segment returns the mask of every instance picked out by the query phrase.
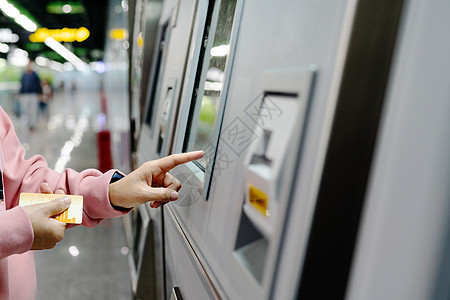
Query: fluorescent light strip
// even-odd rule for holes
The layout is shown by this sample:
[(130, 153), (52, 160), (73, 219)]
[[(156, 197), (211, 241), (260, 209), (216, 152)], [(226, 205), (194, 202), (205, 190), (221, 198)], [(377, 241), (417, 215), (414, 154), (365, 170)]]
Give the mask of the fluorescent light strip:
[(49, 37), (45, 40), (45, 44), (75, 66), (77, 70), (81, 71), (87, 69), (87, 64), (60, 43), (55, 40), (54, 38), (50, 37)]
[(30, 32), (33, 32), (37, 30), (37, 25), (27, 17), (25, 15), (21, 15), (14, 19), (16, 23), (23, 27), (26, 30)]
[(20, 12), (14, 5), (10, 3), (5, 0), (1, 0), (0, 3), (0, 8), (4, 14), (11, 18), (15, 19), (16, 18), (20, 16)]
[(26, 30), (30, 32), (32, 32), (36, 31), (37, 27), (37, 26), (34, 22), (24, 15), (20, 13), (20, 11), (12, 4), (5, 0), (0, 0), (0, 10), (7, 16), (13, 19), (14, 19), (15, 22)]
[[(36, 64), (42, 67), (46, 67), (51, 69), (55, 71), (61, 72), (64, 71), (63, 64), (60, 63), (46, 58), (41, 56), (38, 56), (35, 60)], [(1, 48), (0, 50), (1, 52)]]

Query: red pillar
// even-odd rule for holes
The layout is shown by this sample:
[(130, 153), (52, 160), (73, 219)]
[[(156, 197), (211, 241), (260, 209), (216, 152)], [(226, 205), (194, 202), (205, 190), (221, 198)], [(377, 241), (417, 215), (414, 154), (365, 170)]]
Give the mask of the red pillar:
[(106, 172), (112, 168), (112, 161), (111, 142), (110, 131), (108, 130), (103, 130), (97, 133), (98, 158), (99, 165), (98, 169), (102, 172)]

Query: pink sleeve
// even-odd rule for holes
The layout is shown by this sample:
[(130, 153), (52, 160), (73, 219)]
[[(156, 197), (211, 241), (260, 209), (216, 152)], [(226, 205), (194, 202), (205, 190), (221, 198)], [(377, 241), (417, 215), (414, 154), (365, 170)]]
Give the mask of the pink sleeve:
[(7, 209), (10, 209), (18, 205), (20, 192), (39, 192), (40, 183), (47, 182), (53, 190), (61, 189), (67, 194), (82, 195), (84, 199), (83, 216), (83, 225), (90, 227), (97, 225), (105, 218), (118, 217), (124, 215), (126, 212), (114, 209), (110, 203), (108, 193), (109, 185), (112, 175), (118, 170), (111, 170), (103, 174), (99, 171), (94, 169), (88, 169), (81, 172), (77, 172), (71, 169), (67, 169), (59, 173), (48, 167), (45, 159), (41, 156), (34, 156), (29, 159), (25, 160), (25, 152), (16, 135), (12, 124), (5, 112), (0, 107), (0, 131), (1, 149), (3, 153), (3, 167), (5, 196)]
[(13, 254), (19, 254), (28, 251), (31, 247), (34, 239), (32, 226), (27, 214), (22, 207), (17, 207), (5, 211), (3, 209), (0, 213), (0, 260)]

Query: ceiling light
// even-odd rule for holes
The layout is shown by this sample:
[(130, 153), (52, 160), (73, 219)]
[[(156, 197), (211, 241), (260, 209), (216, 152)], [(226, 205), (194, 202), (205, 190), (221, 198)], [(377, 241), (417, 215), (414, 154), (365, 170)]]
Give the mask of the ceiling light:
[(45, 44), (56, 52), (69, 62), (73, 64), (77, 70), (78, 70), (82, 71), (87, 69), (87, 64), (61, 44), (54, 39), (50, 37), (49, 37), (45, 40)]
[(23, 67), (27, 65), (29, 61), (28, 54), (26, 51), (18, 48), (15, 48), (10, 50), (7, 58), (8, 62), (12, 65), (16, 66)]
[(23, 57), (27, 58), (28, 56), (28, 55), (27, 51), (23, 50), (19, 48), (15, 48), (12, 52), (12, 55), (19, 57)]
[(221, 45), (219, 46), (213, 47), (210, 52), (211, 56), (218, 57), (227, 56), (229, 52), (230, 46), (228, 45)]
[(4, 28), (0, 29), (0, 42), (7, 43), (15, 43), (19, 41), (19, 36), (11, 31), (11, 29), (7, 28)]
[(62, 72), (64, 71), (63, 64), (53, 60), (50, 60), (49, 67), (49, 68), (58, 72)]
[(68, 71), (69, 72), (74, 70), (75, 69), (72, 63), (68, 62), (65, 62), (63, 65), (63, 67), (64, 71)]
[(71, 5), (67, 4), (63, 5), (62, 9), (64, 13), (68, 14), (69, 13), (73, 10), (72, 9)]
[(14, 5), (10, 3), (5, 0), (1, 0), (3, 1), (0, 1), (0, 8), (4, 14), (13, 19), (18, 17), (19, 15), (20, 17), (20, 12)]
[(38, 29), (32, 34), (29, 36), (29, 40), (34, 43), (40, 43), (45, 42), (46, 38), (50, 37), (54, 38), (57, 42), (82, 42), (86, 40), (90, 35), (90, 33), (88, 29), (84, 27), (76, 28), (51, 29), (49, 29), (44, 27)]
[(26, 30), (30, 32), (32, 32), (36, 31), (37, 27), (37, 25), (27, 17), (25, 15), (21, 15), (14, 19), (16, 23), (23, 27)]
[(0, 10), (7, 16), (13, 19), (17, 24), (21, 26), (26, 30), (30, 32), (34, 32), (37, 28), (37, 25), (31, 20), (26, 16), (23, 13), (22, 15), (19, 9), (18, 9), (12, 4), (5, 0), (0, 0)]
[(38, 56), (37, 58), (36, 56), (35, 63), (40, 66), (45, 67), (48, 65), (48, 61), (49, 61), (48, 59), (41, 56)]
[(53, 60), (51, 60), (45, 57), (39, 56), (37, 58), (36, 56), (35, 63), (38, 65), (42, 67), (46, 67), (53, 70), (58, 72), (62, 72), (64, 69), (62, 64)]
[(10, 48), (9, 47), (7, 44), (1, 43), (0, 44), (0, 52), (3, 53), (8, 53)]
[(84, 13), (85, 9), (82, 3), (76, 2), (67, 1), (65, 2), (59, 1), (55, 1), (47, 4), (46, 9), (48, 13), (53, 14), (80, 14)]
[(98, 62), (94, 62), (90, 63), (91, 69), (95, 71), (100, 74), (104, 73), (106, 71), (106, 67), (105, 63), (101, 61), (96, 61)]

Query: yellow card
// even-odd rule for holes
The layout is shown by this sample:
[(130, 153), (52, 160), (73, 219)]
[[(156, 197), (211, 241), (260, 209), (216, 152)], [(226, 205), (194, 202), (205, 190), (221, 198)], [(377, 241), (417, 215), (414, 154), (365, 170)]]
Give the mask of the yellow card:
[(49, 194), (31, 193), (20, 193), (19, 206), (24, 206), (36, 204), (45, 203), (60, 197), (69, 196), (71, 199), (71, 204), (68, 209), (61, 214), (55, 217), (55, 219), (65, 223), (81, 224), (82, 220), (83, 202), (83, 196), (75, 195)]

